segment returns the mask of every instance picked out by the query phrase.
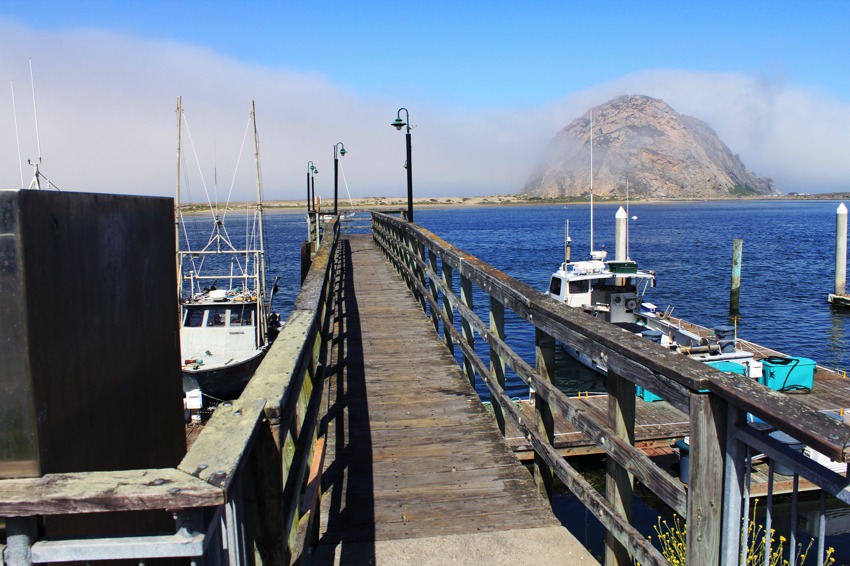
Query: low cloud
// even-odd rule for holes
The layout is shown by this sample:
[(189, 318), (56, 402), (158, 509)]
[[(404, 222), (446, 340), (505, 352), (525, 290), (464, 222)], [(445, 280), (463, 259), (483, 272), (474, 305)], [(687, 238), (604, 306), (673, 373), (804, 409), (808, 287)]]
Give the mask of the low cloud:
[(749, 169), (759, 175), (774, 178), (780, 192), (829, 192), (850, 190), (850, 161), (845, 157), (850, 127), (850, 104), (816, 88), (791, 84), (781, 80), (736, 73), (714, 73), (673, 70), (653, 70), (634, 74), (612, 81), (571, 97), (561, 102), (562, 113), (580, 111), (622, 94), (643, 94), (662, 99), (678, 112), (701, 119), (714, 129), (732, 152), (738, 154)]
[[(188, 124), (183, 143), (193, 200), (205, 199), (196, 154), (209, 192), (222, 200), (230, 189), (248, 121), (251, 99), (256, 101), (264, 191), (267, 199), (297, 199), (306, 194), (306, 163), (311, 159), (319, 169), (317, 192), (327, 198), (333, 191), (333, 144), (342, 140), (348, 153), (341, 162), (352, 197), (406, 195), (404, 134), (390, 127), (400, 105), (408, 105), (412, 125), (414, 189), (419, 196), (477, 195), (518, 193), (552, 135), (591, 106), (622, 94), (644, 94), (662, 98), (678, 111), (705, 120), (755, 173), (773, 177), (781, 191), (821, 192), (846, 187), (850, 178), (850, 161), (840, 156), (844, 134), (850, 130), (850, 106), (817, 91), (737, 74), (696, 73), (671, 70), (638, 73), (569, 96), (544, 107), (485, 109), (446, 108), (425, 100), (397, 100), (387, 97), (362, 95), (323, 76), (247, 64), (201, 48), (172, 42), (152, 41), (95, 30), (76, 30), (50, 33), (0, 21), (0, 66), (14, 86), (0, 91), (0, 188), (27, 185), (32, 175), (25, 160), (37, 158), (40, 141), (44, 173), (63, 190), (172, 196), (176, 177), (176, 99), (181, 95)], [(234, 200), (249, 199), (254, 192), (252, 138), (248, 134), (234, 186)], [(33, 60), (39, 139), (36, 135), (28, 61)]]

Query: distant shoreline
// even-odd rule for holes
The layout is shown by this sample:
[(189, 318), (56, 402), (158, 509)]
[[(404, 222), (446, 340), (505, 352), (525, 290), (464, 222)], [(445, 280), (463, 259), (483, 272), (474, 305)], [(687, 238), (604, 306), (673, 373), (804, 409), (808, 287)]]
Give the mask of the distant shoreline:
[[(525, 195), (493, 195), (469, 197), (414, 197), (414, 208), (427, 208), (431, 209), (448, 208), (517, 205), (548, 205), (587, 204), (590, 200), (583, 198), (544, 198)], [(664, 199), (631, 199), (630, 204), (656, 204), (692, 202), (785, 200), (850, 200), (850, 192), (837, 193), (778, 195), (753, 197), (699, 198)], [(344, 212), (352, 209), (359, 210), (386, 210), (407, 209), (407, 199), (403, 197), (365, 197), (339, 201), (337, 210)], [(273, 200), (264, 202), (264, 209), (270, 211), (275, 210), (296, 212), (306, 210), (306, 199), (298, 200)], [(207, 204), (181, 205), (184, 212), (207, 211)], [(596, 197), (595, 204), (626, 204), (624, 199), (611, 199)], [(321, 203), (321, 211), (332, 210), (332, 203), (326, 200)], [(246, 203), (230, 203), (229, 210), (243, 208)]]

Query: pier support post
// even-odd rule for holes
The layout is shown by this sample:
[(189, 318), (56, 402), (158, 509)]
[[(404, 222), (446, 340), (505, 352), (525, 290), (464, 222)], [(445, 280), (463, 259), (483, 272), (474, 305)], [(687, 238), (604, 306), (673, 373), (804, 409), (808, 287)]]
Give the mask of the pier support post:
[[(619, 375), (609, 366), (608, 373), (608, 426), (617, 436), (633, 445), (635, 440), (636, 392), (635, 384)], [(633, 478), (629, 472), (613, 459), (609, 457), (606, 462), (606, 498), (616, 511), (630, 523), (632, 522), (634, 489)], [(633, 563), (624, 546), (610, 533), (606, 533), (606, 553), (605, 562), (606, 566), (625, 566)]]
[[(471, 311), (473, 310), (473, 292), (471, 280), (461, 273), (461, 301), (463, 305)], [(462, 332), (463, 336), (472, 351), (474, 351), (475, 345), (475, 341), (472, 326), (466, 318), (463, 318), (462, 325)], [(475, 389), (475, 371), (471, 361), (464, 352), (463, 359), (464, 372), (471, 386)]]
[[(437, 256), (432, 250), (428, 250), (428, 265), (430, 269), (430, 272), (427, 277), (432, 300), (434, 304), (438, 304), (439, 300), (438, 288), (436, 282), (437, 272), (438, 268), (437, 263)], [(439, 332), (439, 325), (440, 317), (438, 311), (431, 307), (431, 317), (435, 332)]]
[(11, 517), (6, 519), (6, 546), (3, 557), (3, 563), (12, 566), (30, 566), (32, 563), (32, 556), (31, 547), (37, 538), (37, 523), (35, 517)]
[[(492, 296), (490, 298), (490, 331), (499, 338), (505, 340), (505, 306)], [(504, 390), (505, 384), (505, 364), (497, 350), (491, 347), (490, 350), (490, 370), (501, 388)], [(491, 404), (499, 429), (504, 437), (505, 434), (505, 420), (503, 411), (500, 404), (494, 400)]]
[(722, 504), (724, 497), (724, 462), (723, 458), (725, 450), (727, 410), (722, 400), (716, 396), (692, 392), (690, 396), (690, 421), (689, 488), (687, 504), (687, 564), (720, 564), (720, 553), (722, 537)]
[(730, 301), (729, 312), (730, 318), (736, 319), (739, 318), (739, 303), (740, 291), (743, 239), (735, 239), (733, 242), (733, 250), (732, 271), (730, 291)]
[[(443, 283), (447, 289), (453, 289), (453, 268), (444, 261), (442, 263), (442, 279)], [(445, 317), (453, 326), (453, 310), (450, 298), (448, 294), (444, 294), (442, 309)], [(449, 328), (444, 326), (444, 341), (451, 354), (454, 355), (454, 342)]]
[[(554, 338), (538, 328), (535, 328), (535, 348), (536, 368), (541, 377), (553, 384), (555, 373), (555, 353), (556, 343)], [(547, 399), (537, 396), (534, 401), (535, 407), (537, 429), (545, 436), (551, 445), (554, 440), (554, 418), (550, 403)], [(538, 490), (551, 502), (553, 482), (553, 473), (548, 464), (535, 451), (534, 468), (534, 477)]]
[[(414, 262), (413, 265), (414, 270), (423, 288), (427, 288), (426, 277), (425, 271), (419, 262)], [(424, 264), (426, 260), (425, 255), (425, 245), (415, 240), (413, 240), (414, 249), (416, 253), (416, 257)], [(428, 303), (426, 298), (423, 294), (419, 293), (418, 296), (423, 312), (427, 312), (427, 307)]]
[(836, 232), (835, 281), (835, 285), (834, 289), (835, 295), (844, 295), (846, 290), (846, 274), (847, 240), (848, 216), (847, 207), (841, 202), (836, 212)]

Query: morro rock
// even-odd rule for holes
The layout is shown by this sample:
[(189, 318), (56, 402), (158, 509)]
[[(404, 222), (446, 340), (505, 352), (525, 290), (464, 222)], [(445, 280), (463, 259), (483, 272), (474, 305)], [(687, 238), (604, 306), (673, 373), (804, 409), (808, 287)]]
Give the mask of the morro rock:
[(627, 184), (631, 198), (718, 198), (734, 196), (778, 194), (772, 179), (761, 177), (748, 170), (738, 156), (734, 155), (707, 124), (695, 118), (678, 114), (662, 100), (640, 95), (629, 95), (616, 98), (596, 107), (561, 130), (551, 142), (548, 157), (529, 179), (521, 192), (542, 197), (584, 197), (590, 195), (591, 171), (590, 125), (592, 113), (593, 143), (593, 194), (602, 197), (622, 198), (626, 196)]

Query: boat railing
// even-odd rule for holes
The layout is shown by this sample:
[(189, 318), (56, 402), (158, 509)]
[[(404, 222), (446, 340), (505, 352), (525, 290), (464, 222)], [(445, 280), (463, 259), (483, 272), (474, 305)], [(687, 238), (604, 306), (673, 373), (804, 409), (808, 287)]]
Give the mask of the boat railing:
[[(555, 476), (595, 515), (607, 532), (606, 551), (615, 563), (668, 564), (659, 551), (629, 523), (635, 479), (641, 483), (687, 522), (687, 564), (736, 564), (742, 552), (741, 537), (748, 515), (751, 456), (759, 452), (768, 455), (770, 469), (785, 463), (798, 475), (845, 502), (850, 499), (846, 478), (774, 440), (760, 424), (749, 422), (747, 415), (753, 415), (833, 460), (844, 463), (850, 454), (850, 427), (807, 407), (798, 399), (771, 390), (748, 378), (726, 374), (560, 303), (448, 243), (421, 226), (373, 212), (373, 233), (375, 240), (409, 286), (451, 353), (460, 347), (462, 368), (473, 386), (478, 379), (489, 389), (494, 416), (504, 435), (508, 419), (534, 449), (534, 475), (540, 489), (551, 496)], [(656, 464), (647, 454), (634, 446), (637, 386), (654, 392), (688, 417), (690, 432), (689, 479), (687, 484)], [(592, 350), (604, 360), (608, 369), (608, 411), (604, 422), (599, 422), (573, 398), (568, 397), (553, 384), (555, 351), (557, 341), (584, 350)], [(555, 416), (582, 431), (607, 455), (605, 496), (600, 494), (553, 446)], [(506, 308), (535, 328), (535, 367), (531, 366), (506, 344), (505, 322)], [(505, 392), (505, 376), (508, 367), (536, 393), (534, 417), (521, 413)], [(485, 293), (489, 301), (489, 324), (481, 320), (472, 307), (473, 285)], [(483, 341), (490, 362), (485, 364), (475, 346)], [(820, 557), (826, 555), (819, 537)], [(769, 492), (774, 484), (771, 471)]]
[[(240, 398), (219, 406), (176, 468), (48, 474), (39, 478), (0, 480), (0, 518), (5, 519), (6, 547), (0, 547), (4, 565), (79, 561), (84, 563), (128, 558), (140, 563), (157, 558), (187, 558), (194, 564), (286, 564), (304, 557), (310, 541), (316, 535), (323, 442), (319, 440), (321, 384), (329, 358), (337, 284), (339, 227), (336, 220), (325, 227), (326, 235), (307, 275), (291, 315)], [(38, 517), (110, 512), (163, 512), (173, 513), (175, 528), (168, 534), (146, 532), (129, 536), (88, 537), (65, 540), (43, 540), (38, 533)]]

